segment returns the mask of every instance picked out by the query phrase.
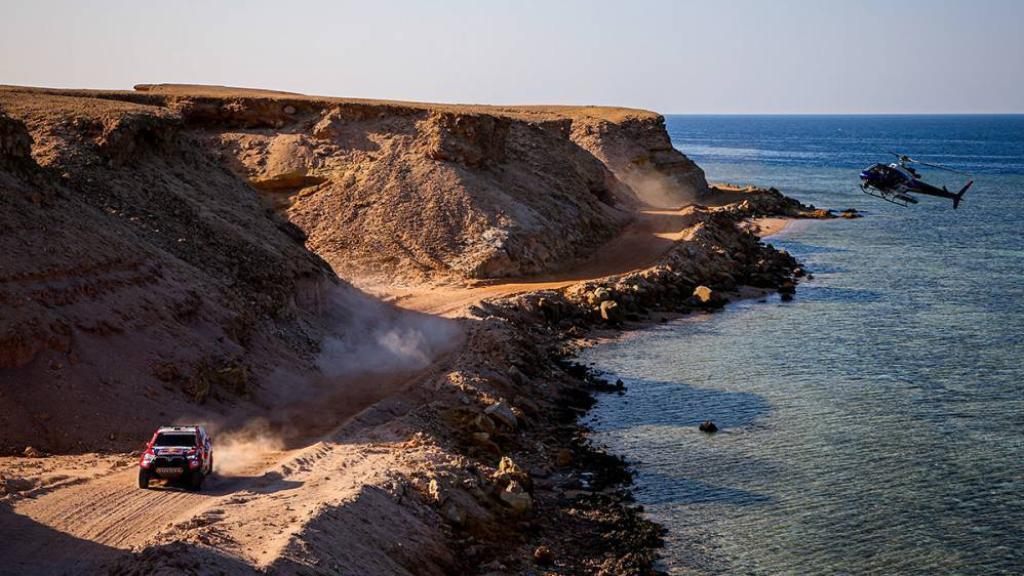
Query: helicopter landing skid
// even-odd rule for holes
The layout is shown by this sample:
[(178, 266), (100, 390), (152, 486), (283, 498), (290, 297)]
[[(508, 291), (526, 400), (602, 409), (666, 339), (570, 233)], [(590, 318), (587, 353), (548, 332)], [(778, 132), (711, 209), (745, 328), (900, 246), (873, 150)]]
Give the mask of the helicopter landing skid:
[(912, 204), (917, 204), (917, 200), (905, 195), (887, 194), (883, 192), (873, 190), (870, 188), (862, 185), (858, 187), (866, 194), (903, 207), (908, 207)]

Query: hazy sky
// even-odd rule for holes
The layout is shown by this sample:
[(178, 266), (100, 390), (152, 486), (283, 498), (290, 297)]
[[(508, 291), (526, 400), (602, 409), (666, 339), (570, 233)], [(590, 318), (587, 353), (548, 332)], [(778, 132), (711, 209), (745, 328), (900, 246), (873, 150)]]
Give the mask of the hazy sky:
[(0, 83), (65, 87), (128, 88), (137, 83), (177, 82), (259, 87), (326, 95), (450, 102), (613, 104), (648, 108), (667, 113), (743, 113), (1024, 112), (1024, 0), (881, 0), (847, 1), (813, 0), (592, 1), (296, 1), (0, 0)]

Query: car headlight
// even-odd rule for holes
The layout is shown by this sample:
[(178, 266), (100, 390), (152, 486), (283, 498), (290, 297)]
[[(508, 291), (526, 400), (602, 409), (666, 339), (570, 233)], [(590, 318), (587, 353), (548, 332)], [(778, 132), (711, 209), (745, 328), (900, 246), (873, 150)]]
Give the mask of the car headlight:
[(156, 457), (154, 454), (150, 453), (145, 453), (143, 456), (143, 463), (148, 464), (152, 462)]

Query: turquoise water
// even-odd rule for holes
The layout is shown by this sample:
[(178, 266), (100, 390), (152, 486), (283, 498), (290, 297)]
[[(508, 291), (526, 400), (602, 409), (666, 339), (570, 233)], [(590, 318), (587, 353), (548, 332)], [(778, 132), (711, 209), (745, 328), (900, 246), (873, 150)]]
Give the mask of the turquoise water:
[[(675, 574), (1024, 574), (1024, 231), (1024, 117), (998, 117), (669, 117), (668, 124), (675, 145), (701, 164), (711, 180), (775, 185), (786, 193), (827, 208), (855, 207), (868, 213), (862, 220), (801, 223), (769, 241), (795, 254), (816, 277), (800, 285), (795, 302), (738, 303), (719, 314), (689, 318), (635, 333), (622, 341), (589, 351), (582, 359), (626, 381), (627, 395), (603, 397), (591, 416), (596, 438), (635, 463), (638, 501), (669, 530), (664, 567)], [(890, 148), (972, 173), (976, 183), (957, 212), (944, 200), (925, 198), (914, 208), (902, 208), (862, 195), (855, 187), (858, 168), (886, 158), (877, 148)], [(962, 176), (929, 170), (926, 175), (953, 188), (962, 184)], [(713, 419), (723, 431), (711, 436), (696, 431), (697, 423)]]

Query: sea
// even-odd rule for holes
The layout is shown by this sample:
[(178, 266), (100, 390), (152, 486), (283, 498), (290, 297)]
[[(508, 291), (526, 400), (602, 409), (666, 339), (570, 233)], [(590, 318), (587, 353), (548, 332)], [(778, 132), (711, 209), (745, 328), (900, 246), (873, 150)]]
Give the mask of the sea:
[[(783, 302), (776, 296), (731, 304), (721, 313), (691, 316), (637, 332), (583, 353), (582, 360), (627, 384), (627, 394), (603, 396), (589, 418), (594, 440), (628, 459), (636, 473), (635, 498), (667, 531), (661, 567), (671, 574), (978, 574), (1024, 574), (1024, 116), (668, 116), (667, 124), (674, 146), (702, 166), (711, 182), (766, 185), (821, 208), (855, 208), (865, 215), (857, 220), (800, 221), (766, 241), (795, 255), (814, 276), (800, 283), (794, 302)], [(922, 196), (917, 206), (901, 207), (864, 195), (857, 187), (859, 170), (873, 163), (891, 161), (890, 150), (951, 168), (962, 174), (921, 166), (925, 180), (957, 190), (967, 179), (975, 182), (957, 211), (949, 200)], [(696, 428), (701, 421), (713, 420), (721, 431), (706, 435)]]

